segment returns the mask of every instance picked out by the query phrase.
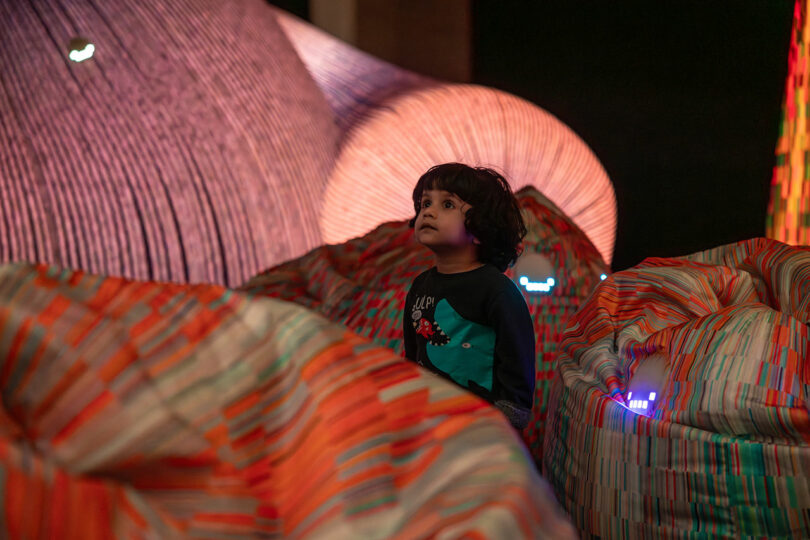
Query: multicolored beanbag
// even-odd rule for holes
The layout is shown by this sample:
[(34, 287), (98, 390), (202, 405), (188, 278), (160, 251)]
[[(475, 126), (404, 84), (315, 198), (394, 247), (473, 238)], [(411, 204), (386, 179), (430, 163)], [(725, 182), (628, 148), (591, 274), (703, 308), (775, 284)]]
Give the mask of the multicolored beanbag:
[[(755, 239), (676, 259), (651, 259), (607, 279), (569, 323), (561, 341), (560, 376), (553, 384), (545, 441), (544, 473), (583, 535), (610, 538), (810, 537), (810, 248), (791, 247), (773, 240)], [(627, 385), (639, 368), (658, 355), (666, 358), (666, 377), (648, 415), (631, 411)]]
[(130, 281), (43, 266), (0, 265), (0, 453), (0, 537), (16, 539), (181, 538), (573, 538), (572, 530), (507, 421), (483, 402), (346, 329), (294, 304), (215, 286)]

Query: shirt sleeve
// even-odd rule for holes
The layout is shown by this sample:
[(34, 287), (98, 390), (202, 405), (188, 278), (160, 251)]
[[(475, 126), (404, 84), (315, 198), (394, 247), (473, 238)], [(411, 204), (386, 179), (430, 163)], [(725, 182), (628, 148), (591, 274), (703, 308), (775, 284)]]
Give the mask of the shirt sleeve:
[(412, 361), (416, 362), (416, 335), (409, 315), (413, 301), (413, 288), (412, 286), (407, 295), (403, 309), (402, 323), (403, 329), (404, 357)]
[(496, 331), (492, 396), (494, 404), (505, 413), (515, 427), (523, 428), (527, 424), (534, 399), (535, 379), (535, 339), (532, 321), (525, 301), (519, 290), (510, 282), (511, 287), (507, 287), (490, 303), (489, 318)]

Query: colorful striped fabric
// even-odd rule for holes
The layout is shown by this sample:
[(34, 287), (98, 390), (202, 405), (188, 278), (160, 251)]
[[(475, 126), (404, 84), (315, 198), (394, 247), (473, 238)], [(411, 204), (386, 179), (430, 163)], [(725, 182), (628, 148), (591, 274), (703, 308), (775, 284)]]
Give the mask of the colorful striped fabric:
[[(402, 349), (402, 312), (405, 296), (414, 278), (433, 264), (433, 254), (413, 241), (413, 232), (405, 222), (390, 222), (364, 236), (338, 245), (323, 246), (300, 258), (267, 270), (240, 288), (255, 295), (264, 295), (292, 301), (317, 311), (328, 318), (399, 353)], [(553, 269), (556, 285), (549, 295), (524, 292), (535, 326), (537, 359), (535, 403), (531, 422), (522, 434), (537, 463), (541, 463), (542, 441), (550, 382), (555, 372), (560, 335), (567, 321), (598, 283), (600, 274), (608, 271), (598, 252), (578, 227), (546, 198), (533, 188), (526, 188), (517, 194), (529, 232), (524, 240), (525, 252), (539, 254), (547, 258)], [(514, 267), (506, 273), (517, 281)]]
[(294, 304), (216, 286), (127, 281), (48, 267), (17, 264), (0, 266), (0, 390), (0, 507), (0, 537), (16, 539), (45, 538), (84, 539), (111, 538), (573, 538), (573, 531), (506, 421), (485, 403), (374, 344)]
[(795, 0), (793, 26), (788, 61), (788, 74), (786, 82), (779, 137), (776, 150), (776, 163), (772, 179), (771, 194), (766, 225), (768, 237), (792, 244), (810, 245), (810, 177), (808, 173), (807, 153), (810, 149), (807, 120), (810, 103), (810, 55), (807, 50), (810, 45), (810, 21), (808, 17), (809, 0)]
[[(755, 239), (676, 259), (647, 259), (639, 266), (613, 275), (600, 286), (570, 322), (563, 336), (559, 360), (560, 374), (552, 388), (545, 441), (544, 472), (583, 536), (609, 538), (663, 538), (810, 537), (810, 284), (810, 248), (795, 248), (773, 240)], [(668, 373), (650, 416), (635, 413), (625, 406), (628, 381), (644, 362), (658, 354), (667, 359)]]

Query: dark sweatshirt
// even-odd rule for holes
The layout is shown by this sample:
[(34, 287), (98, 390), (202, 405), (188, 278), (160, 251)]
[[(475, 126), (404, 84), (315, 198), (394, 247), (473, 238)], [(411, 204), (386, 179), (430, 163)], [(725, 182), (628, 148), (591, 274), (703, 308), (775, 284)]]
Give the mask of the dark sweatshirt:
[(516, 285), (495, 267), (488, 264), (474, 270), (453, 274), (440, 274), (435, 267), (419, 275), (414, 281), (406, 298), (403, 320), (405, 354), (407, 358), (468, 389), (498, 407), (517, 429), (527, 426), (533, 402), (535, 383), (535, 342), (532, 322), (525, 300)]

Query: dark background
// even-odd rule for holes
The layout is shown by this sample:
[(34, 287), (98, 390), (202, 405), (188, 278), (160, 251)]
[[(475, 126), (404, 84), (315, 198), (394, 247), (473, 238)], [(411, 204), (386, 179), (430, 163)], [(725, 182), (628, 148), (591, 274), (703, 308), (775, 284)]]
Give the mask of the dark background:
[[(592, 148), (613, 181), (618, 205), (618, 224), (613, 270), (628, 268), (649, 256), (676, 256), (763, 234), (785, 81), (794, 0), (635, 1), (567, 1), (471, 0), (473, 19), (471, 36), (473, 52), (472, 82), (508, 91), (545, 108), (571, 127)], [(308, 13), (306, 0), (280, 0), (271, 2), (307, 19)]]

